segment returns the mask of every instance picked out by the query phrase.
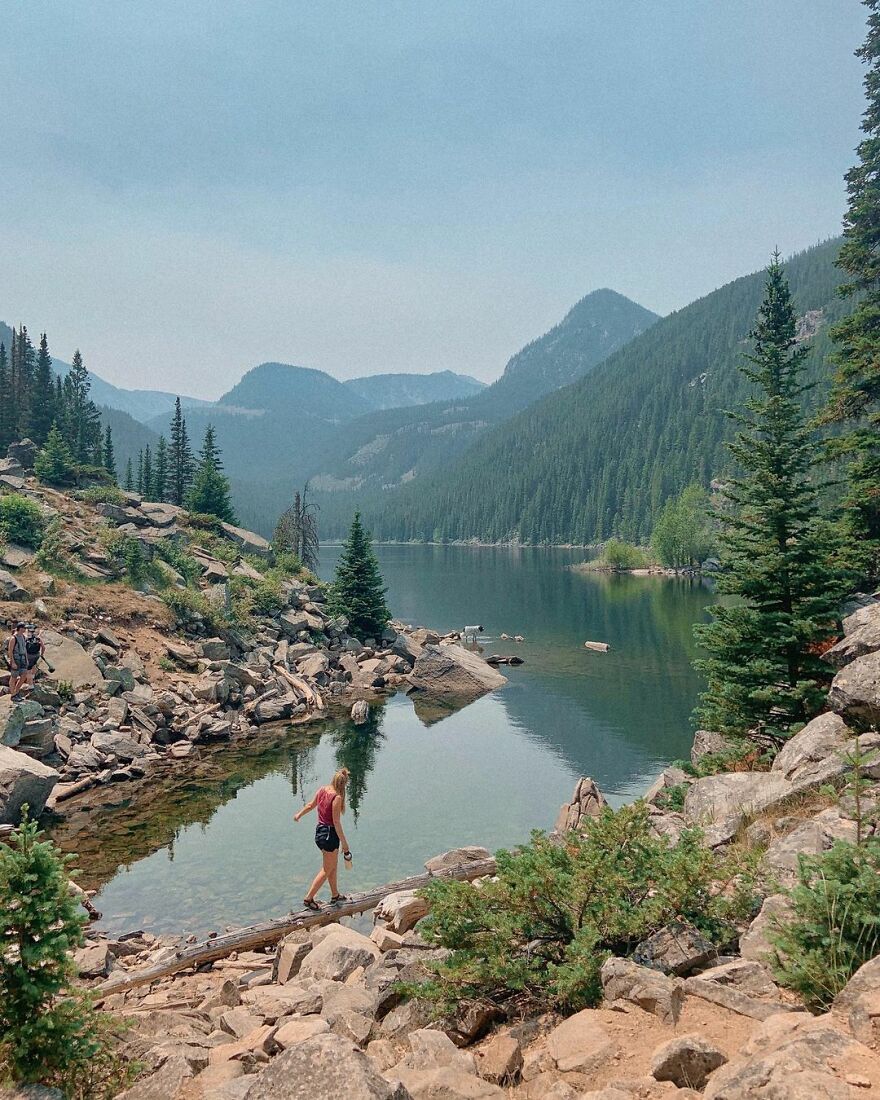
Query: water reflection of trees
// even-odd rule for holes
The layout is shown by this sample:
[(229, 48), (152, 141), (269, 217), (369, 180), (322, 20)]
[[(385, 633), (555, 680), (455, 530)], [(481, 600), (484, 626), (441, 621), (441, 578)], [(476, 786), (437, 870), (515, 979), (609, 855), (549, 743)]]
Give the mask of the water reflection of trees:
[(363, 799), (366, 793), (366, 779), (375, 767), (378, 751), (385, 739), (381, 729), (384, 707), (383, 703), (375, 703), (370, 706), (367, 721), (359, 726), (349, 721), (340, 724), (332, 733), (337, 766), (347, 768), (350, 773), (347, 799), (356, 823)]

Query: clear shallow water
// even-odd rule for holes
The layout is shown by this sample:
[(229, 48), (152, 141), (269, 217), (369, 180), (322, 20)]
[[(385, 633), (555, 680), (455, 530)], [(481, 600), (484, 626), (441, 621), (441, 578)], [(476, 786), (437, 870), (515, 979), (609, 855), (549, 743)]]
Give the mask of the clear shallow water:
[[(96, 901), (108, 930), (205, 931), (259, 920), (296, 906), (318, 865), (313, 815), (294, 825), (293, 812), (343, 763), (354, 776), (345, 827), (355, 856), (354, 871), (342, 875), (343, 890), (350, 891), (416, 873), (429, 855), (459, 844), (507, 846), (527, 838), (532, 828), (549, 828), (580, 774), (592, 775), (615, 804), (639, 795), (664, 763), (687, 754), (691, 738), (690, 715), (700, 684), (690, 665), (692, 623), (701, 619), (712, 594), (697, 582), (674, 579), (578, 574), (565, 567), (582, 556), (570, 551), (451, 547), (379, 547), (378, 551), (394, 616), (444, 630), (479, 621), (487, 628), (481, 640), (486, 652), (518, 652), (526, 664), (507, 670), (508, 686), (451, 715), (413, 704), (402, 694), (372, 709), (369, 725), (358, 728), (341, 719), (302, 729), (265, 731), (247, 744), (207, 751), (194, 774), (152, 783), (147, 792), (118, 788), (116, 807), (74, 813), (54, 834), (64, 849), (77, 852), (85, 884), (102, 887)], [(598, 655), (582, 648), (584, 639), (610, 641), (612, 652)], [(330, 577), (339, 550), (326, 548), (321, 572)], [(525, 635), (524, 644), (500, 641), (500, 632)]]

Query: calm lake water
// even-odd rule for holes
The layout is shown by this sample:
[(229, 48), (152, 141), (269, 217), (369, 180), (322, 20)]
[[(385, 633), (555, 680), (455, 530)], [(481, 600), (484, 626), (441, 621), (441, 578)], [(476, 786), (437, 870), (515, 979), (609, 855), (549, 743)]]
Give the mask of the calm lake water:
[[(108, 932), (136, 929), (198, 933), (256, 921), (297, 907), (319, 863), (313, 842), (314, 816), (295, 825), (292, 813), (343, 763), (353, 775), (345, 826), (354, 855), (354, 870), (340, 875), (343, 890), (352, 891), (419, 872), (426, 857), (456, 845), (480, 844), (494, 850), (527, 839), (532, 828), (549, 828), (580, 775), (591, 775), (614, 804), (639, 796), (665, 763), (688, 754), (691, 738), (690, 716), (700, 684), (691, 667), (693, 623), (703, 619), (712, 593), (697, 581), (580, 574), (566, 568), (583, 554), (561, 550), (396, 546), (377, 548), (393, 615), (443, 631), (481, 621), (485, 652), (518, 653), (526, 663), (508, 670), (508, 686), (450, 715), (415, 707), (402, 693), (372, 710), (369, 724), (359, 728), (342, 719), (295, 730), (272, 730), (245, 744), (206, 751), (195, 774), (151, 783), (148, 794), (117, 788), (114, 808), (76, 812), (54, 835), (66, 850), (78, 852), (83, 884), (101, 887), (97, 900)], [(612, 651), (604, 655), (584, 650), (585, 639), (608, 641)], [(339, 549), (325, 549), (321, 573), (331, 577)], [(501, 632), (524, 635), (522, 644), (499, 640)]]

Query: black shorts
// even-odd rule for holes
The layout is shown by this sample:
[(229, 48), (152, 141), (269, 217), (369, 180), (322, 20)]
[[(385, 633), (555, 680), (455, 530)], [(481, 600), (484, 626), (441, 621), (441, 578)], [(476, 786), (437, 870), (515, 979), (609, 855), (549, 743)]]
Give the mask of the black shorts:
[(334, 825), (324, 825), (320, 824), (316, 827), (315, 838), (315, 842), (319, 849), (323, 851), (330, 852), (337, 851), (340, 846), (340, 840)]

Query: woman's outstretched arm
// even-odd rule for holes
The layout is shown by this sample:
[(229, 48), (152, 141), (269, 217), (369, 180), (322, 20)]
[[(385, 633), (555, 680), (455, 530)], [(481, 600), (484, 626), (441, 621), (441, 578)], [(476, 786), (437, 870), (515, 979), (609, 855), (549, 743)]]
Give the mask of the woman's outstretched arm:
[(315, 796), (294, 815), (294, 821), (298, 822), (301, 818), (314, 809), (317, 803), (317, 796)]

